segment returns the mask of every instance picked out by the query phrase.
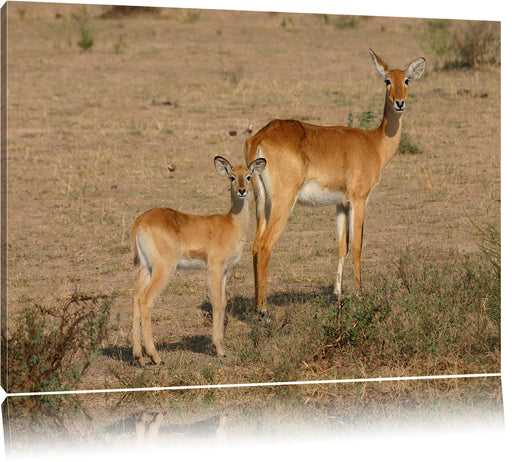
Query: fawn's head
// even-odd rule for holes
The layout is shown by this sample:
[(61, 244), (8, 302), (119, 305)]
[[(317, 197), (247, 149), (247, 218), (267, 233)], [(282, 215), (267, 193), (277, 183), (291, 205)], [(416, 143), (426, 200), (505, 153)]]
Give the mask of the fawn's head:
[(253, 175), (262, 173), (266, 166), (267, 161), (263, 158), (259, 158), (255, 160), (247, 167), (241, 165), (233, 167), (231, 165), (227, 160), (220, 156), (216, 156), (213, 160), (218, 171), (229, 179), (231, 183), (231, 194), (233, 198), (244, 199), (248, 196), (250, 182)]

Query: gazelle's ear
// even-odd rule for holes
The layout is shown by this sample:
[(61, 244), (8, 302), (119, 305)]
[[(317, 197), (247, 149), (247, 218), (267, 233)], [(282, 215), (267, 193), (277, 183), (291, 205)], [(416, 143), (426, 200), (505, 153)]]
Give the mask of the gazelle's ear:
[(425, 59), (421, 57), (417, 59), (410, 63), (406, 71), (406, 77), (411, 80), (416, 79), (418, 79), (423, 74), (425, 67), (426, 63)]
[(260, 174), (264, 171), (267, 164), (267, 163), (266, 159), (262, 158), (257, 158), (251, 163), (249, 167), (248, 167), (251, 174), (252, 175), (256, 174)]
[(377, 55), (375, 53), (372, 49), (369, 49), (370, 53), (373, 63), (375, 69), (380, 76), (385, 79), (388, 75), (390, 70), (389, 68), (383, 60)]
[(228, 176), (230, 175), (232, 169), (231, 165), (227, 160), (220, 156), (216, 156), (214, 159), (215, 166), (219, 173), (223, 175)]

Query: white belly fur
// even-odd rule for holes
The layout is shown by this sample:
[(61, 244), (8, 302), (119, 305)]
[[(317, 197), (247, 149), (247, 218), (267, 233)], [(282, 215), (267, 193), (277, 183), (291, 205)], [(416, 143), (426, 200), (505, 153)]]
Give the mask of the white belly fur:
[(314, 207), (333, 205), (338, 205), (342, 204), (346, 206), (347, 202), (345, 194), (341, 191), (333, 190), (322, 188), (316, 179), (306, 181), (299, 193), (296, 200), (299, 204)]
[[(188, 258), (185, 253), (178, 261), (177, 265), (177, 269), (186, 270), (207, 270), (208, 266), (206, 261), (200, 258)], [(239, 261), (242, 253), (243, 241), (240, 241), (235, 250), (224, 263), (225, 270), (229, 270), (233, 266)]]
[(178, 269), (201, 270), (206, 270), (207, 266), (206, 262), (202, 259), (197, 259), (199, 258), (192, 259), (184, 257), (183, 257), (179, 259), (177, 266)]

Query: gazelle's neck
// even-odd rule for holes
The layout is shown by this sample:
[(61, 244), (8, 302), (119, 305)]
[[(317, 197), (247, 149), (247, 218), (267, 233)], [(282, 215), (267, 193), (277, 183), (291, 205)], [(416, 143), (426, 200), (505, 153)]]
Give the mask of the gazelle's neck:
[(234, 220), (238, 222), (239, 226), (246, 230), (249, 224), (249, 213), (248, 198), (246, 197), (242, 199), (235, 195), (236, 196), (232, 196), (232, 206), (230, 211), (230, 215), (232, 216)]
[(403, 113), (395, 111), (386, 100), (383, 117), (381, 124), (376, 130), (380, 139), (378, 149), (381, 161), (381, 167), (384, 167), (394, 156), (399, 146), (402, 128), (402, 117)]

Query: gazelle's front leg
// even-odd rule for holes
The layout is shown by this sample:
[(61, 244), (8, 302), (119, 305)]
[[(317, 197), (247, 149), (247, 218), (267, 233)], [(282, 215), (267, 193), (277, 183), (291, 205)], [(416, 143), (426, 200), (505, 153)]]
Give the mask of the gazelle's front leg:
[(255, 276), (255, 302), (257, 311), (261, 314), (265, 314), (267, 306), (267, 287), (269, 260), (274, 246), (284, 228), (288, 218), (293, 208), (300, 186), (298, 186), (289, 191), (287, 195), (276, 195), (272, 203), (272, 207), (269, 220), (261, 235), (256, 234), (253, 249), (253, 260)]
[[(261, 238), (256, 237), (255, 243), (253, 249), (253, 260), (256, 284), (255, 291), (255, 301), (257, 311), (261, 314), (265, 314), (267, 306), (267, 287), (269, 264), (269, 260), (274, 246), (285, 225), (293, 204), (284, 211), (282, 215), (275, 219), (270, 221), (265, 229)], [(277, 216), (277, 212), (275, 215), (273, 210), (273, 216)]]
[(348, 220), (350, 212), (349, 208), (342, 205), (337, 205), (336, 210), (337, 215), (336, 219), (338, 243), (338, 261), (336, 279), (334, 287), (334, 294), (340, 301), (342, 294), (342, 283), (344, 266), (348, 252), (348, 245), (350, 237), (350, 220)]
[(225, 311), (227, 303), (226, 292), (226, 273), (222, 266), (214, 266), (210, 268), (210, 288), (213, 319), (213, 332), (212, 339), (215, 346), (217, 354), (220, 356), (225, 356), (225, 351), (222, 342), (224, 334), (224, 327)]
[(222, 280), (221, 291), (222, 300), (221, 298), (221, 304), (224, 308), (222, 311), (221, 327), (222, 331), (222, 335), (223, 337), (225, 333), (225, 329), (227, 321), (226, 317), (225, 312), (227, 305), (227, 269), (224, 273)]

